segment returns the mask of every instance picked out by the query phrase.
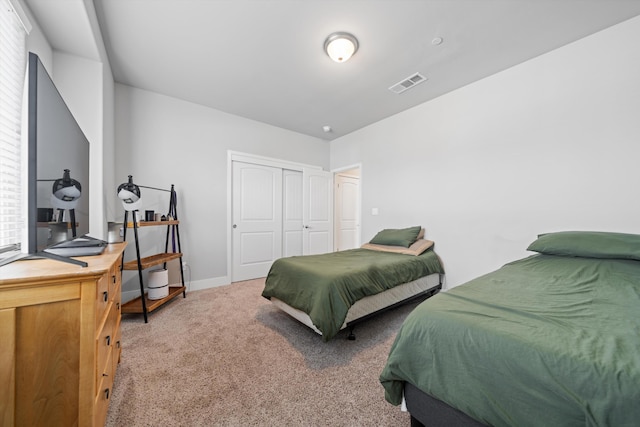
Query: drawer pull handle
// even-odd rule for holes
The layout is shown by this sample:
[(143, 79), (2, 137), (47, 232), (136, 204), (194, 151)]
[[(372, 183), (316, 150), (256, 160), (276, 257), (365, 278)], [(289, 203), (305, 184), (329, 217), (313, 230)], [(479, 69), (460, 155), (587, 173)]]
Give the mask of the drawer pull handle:
[(111, 342), (111, 338), (110, 335), (108, 336), (106, 336), (106, 345), (109, 346)]
[(106, 302), (108, 301), (108, 291), (104, 291), (106, 292), (103, 292), (103, 301)]
[(105, 389), (104, 391), (105, 399), (107, 400), (109, 399), (110, 391), (109, 389)]
[(119, 311), (120, 309), (120, 302), (117, 302), (116, 305), (117, 310)]
[(119, 349), (121, 345), (121, 342), (119, 341), (117, 341), (115, 345), (117, 346), (115, 347)]
[(114, 284), (115, 284), (117, 280), (116, 281), (116, 276), (114, 275), (113, 274), (112, 279)]

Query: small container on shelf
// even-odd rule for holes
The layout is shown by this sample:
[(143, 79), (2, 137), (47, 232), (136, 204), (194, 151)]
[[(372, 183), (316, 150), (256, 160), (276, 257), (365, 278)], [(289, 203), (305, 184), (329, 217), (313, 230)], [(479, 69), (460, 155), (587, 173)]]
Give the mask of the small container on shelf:
[(167, 297), (169, 293), (168, 274), (168, 270), (164, 268), (160, 268), (158, 269), (150, 270), (148, 280), (148, 298), (151, 300), (158, 300)]

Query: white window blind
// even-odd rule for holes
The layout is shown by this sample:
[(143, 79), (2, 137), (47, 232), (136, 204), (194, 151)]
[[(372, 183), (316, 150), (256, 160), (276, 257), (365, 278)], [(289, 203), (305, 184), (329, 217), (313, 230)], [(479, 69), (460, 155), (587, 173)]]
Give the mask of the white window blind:
[(21, 127), (22, 101), (25, 76), (26, 57), (25, 38), (26, 34), (23, 24), (8, 0), (0, 0), (0, 253), (20, 247), (23, 223), (21, 177), (21, 164), (22, 150)]

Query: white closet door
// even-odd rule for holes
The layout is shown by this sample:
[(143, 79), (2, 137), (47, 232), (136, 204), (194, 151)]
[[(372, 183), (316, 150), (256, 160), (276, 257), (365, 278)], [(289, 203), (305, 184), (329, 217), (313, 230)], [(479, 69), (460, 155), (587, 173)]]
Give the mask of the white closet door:
[(303, 222), (304, 226), (303, 233), (303, 251), (304, 255), (318, 254), (331, 252), (333, 248), (333, 173), (320, 170), (303, 169)]
[(336, 203), (335, 205), (336, 213), (335, 217), (336, 221), (336, 250), (346, 250), (356, 248), (360, 246), (359, 242), (360, 238), (359, 220), (360, 216), (359, 209), (359, 178), (341, 175), (336, 175)]
[(282, 169), (279, 168), (233, 161), (233, 194), (233, 250), (232, 281), (241, 281), (266, 276), (274, 260), (281, 257), (282, 253)]
[(303, 202), (302, 198), (303, 190), (303, 177), (301, 171), (283, 170), (283, 250), (282, 257), (298, 256), (303, 254), (303, 235)]

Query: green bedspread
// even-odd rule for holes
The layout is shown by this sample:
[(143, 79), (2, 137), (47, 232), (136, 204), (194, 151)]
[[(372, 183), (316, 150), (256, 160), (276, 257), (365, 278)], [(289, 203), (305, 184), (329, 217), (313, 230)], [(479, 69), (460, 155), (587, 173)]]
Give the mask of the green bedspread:
[(546, 255), (536, 255), (506, 265), (499, 270), (435, 296), (419, 305), (407, 318), (397, 336), (380, 377), (388, 401), (393, 404), (401, 403), (404, 381), (408, 381), (423, 391), (466, 413), (483, 423), (498, 426), (640, 426), (640, 261), (592, 259)]
[(398, 285), (412, 281), (429, 274), (444, 272), (438, 257), (431, 248), (418, 256), (382, 252), (364, 249), (354, 249), (338, 252), (316, 255), (281, 258), (274, 262), (267, 277), (262, 296), (269, 299), (274, 297), (308, 314), (316, 328), (322, 332), (323, 340), (327, 341), (337, 334), (343, 324), (349, 309), (356, 301), (366, 296), (373, 295)]

